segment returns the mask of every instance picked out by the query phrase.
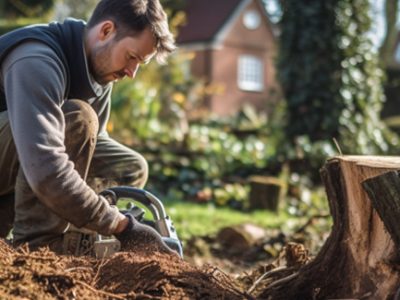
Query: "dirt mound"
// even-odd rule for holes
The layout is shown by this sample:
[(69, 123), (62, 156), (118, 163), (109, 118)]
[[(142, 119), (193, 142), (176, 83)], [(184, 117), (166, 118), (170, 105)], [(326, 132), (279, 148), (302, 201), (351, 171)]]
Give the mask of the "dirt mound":
[(0, 240), (0, 299), (161, 299), (251, 299), (251, 297), (242, 292), (233, 279), (218, 269), (210, 266), (198, 267), (193, 266), (177, 257), (165, 254), (137, 252), (133, 253), (123, 252), (116, 254), (109, 258), (100, 260), (89, 257), (82, 257), (60, 256), (46, 249), (31, 252), (25, 247), (14, 249), (8, 246), (4, 240)]

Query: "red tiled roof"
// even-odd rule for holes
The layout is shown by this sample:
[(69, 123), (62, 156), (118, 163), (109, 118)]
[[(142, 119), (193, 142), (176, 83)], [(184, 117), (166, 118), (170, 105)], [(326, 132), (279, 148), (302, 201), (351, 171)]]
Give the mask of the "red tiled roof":
[(183, 44), (193, 42), (206, 42), (211, 40), (228, 19), (242, 0), (186, 0), (187, 4), (184, 10), (186, 13), (186, 17), (187, 23), (180, 28), (178, 33), (177, 42)]

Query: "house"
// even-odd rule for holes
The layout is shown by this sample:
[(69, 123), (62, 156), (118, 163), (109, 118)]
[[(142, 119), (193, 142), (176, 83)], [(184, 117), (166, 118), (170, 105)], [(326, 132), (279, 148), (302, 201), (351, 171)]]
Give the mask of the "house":
[(261, 0), (187, 0), (184, 10), (186, 14), (186, 22), (179, 29), (177, 40), (180, 51), (195, 54), (190, 66), (190, 73), (210, 86), (214, 92), (206, 97), (205, 104), (212, 112), (222, 116), (232, 115), (239, 111), (245, 104), (252, 104), (256, 109), (267, 111), (273, 107), (274, 102), (278, 99), (279, 90), (275, 75), (276, 41), (273, 32), (273, 27), (269, 20), (264, 6)]

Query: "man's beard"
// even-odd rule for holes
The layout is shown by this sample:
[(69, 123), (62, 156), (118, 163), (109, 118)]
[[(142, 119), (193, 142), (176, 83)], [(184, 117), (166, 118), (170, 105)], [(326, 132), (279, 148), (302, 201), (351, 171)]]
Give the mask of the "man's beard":
[(88, 57), (88, 64), (90, 72), (93, 77), (99, 84), (104, 85), (110, 82), (106, 81), (105, 78), (107, 74), (112, 73), (109, 69), (109, 65), (111, 50), (111, 42), (107, 43), (107, 44), (100, 47), (94, 48)]

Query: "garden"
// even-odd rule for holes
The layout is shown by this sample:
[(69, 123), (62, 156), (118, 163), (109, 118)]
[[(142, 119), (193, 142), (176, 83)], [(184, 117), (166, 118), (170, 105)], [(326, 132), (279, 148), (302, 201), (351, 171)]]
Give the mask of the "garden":
[[(183, 244), (184, 259), (157, 253), (148, 253), (139, 247), (136, 253), (119, 253), (107, 259), (59, 256), (46, 249), (31, 252), (26, 248), (13, 249), (5, 242), (0, 242), (0, 298), (14, 299), (324, 299), (355, 296), (360, 299), (378, 299), (376, 295), (394, 296), (394, 286), (400, 284), (397, 261), (391, 256), (390, 275), (394, 282), (384, 287), (382, 281), (363, 277), (368, 284), (355, 284), (361, 278), (348, 272), (345, 284), (338, 284), (346, 266), (350, 270), (357, 258), (347, 259), (351, 251), (346, 248), (337, 257), (329, 245), (344, 245), (352, 238), (345, 239), (340, 224), (352, 224), (352, 220), (340, 219), (339, 212), (345, 214), (352, 210), (345, 205), (350, 197), (341, 198), (340, 191), (351, 191), (353, 186), (345, 184), (360, 166), (352, 161), (354, 156), (389, 156), (398, 154), (399, 138), (396, 129), (383, 122), (381, 113), (385, 104), (386, 70), (389, 63), (387, 48), (394, 47), (389, 35), (395, 24), (388, 13), (385, 18), (387, 31), (379, 49), (375, 48), (370, 35), (373, 27), (373, 6), (368, 0), (300, 1), (277, 1), (279, 34), (275, 60), (281, 92), (279, 101), (269, 110), (260, 110), (246, 103), (233, 115), (221, 116), (208, 109), (205, 100), (215, 92), (210, 83), (187, 72), (194, 54), (176, 51), (165, 66), (152, 62), (140, 69), (134, 81), (125, 78), (114, 86), (111, 115), (107, 130), (112, 137), (143, 155), (149, 164), (149, 179), (145, 188), (162, 200)], [(51, 18), (55, 4), (68, 6), (70, 15), (86, 18), (88, 8), (83, 9), (74, 1), (26, 1), (4, 11), (0, 24), (2, 33), (37, 20)], [(171, 29), (177, 34), (184, 19), (182, 9), (184, 1), (161, 0), (169, 13)], [(349, 171), (340, 177), (332, 160), (338, 157), (342, 170), (349, 165)], [(337, 267), (322, 259), (327, 253), (337, 260)], [(374, 225), (376, 214), (369, 211), (364, 216)], [(314, 274), (312, 268), (322, 262), (326, 264)], [(118, 206), (124, 210), (129, 201), (122, 201)], [(386, 0), (384, 4), (389, 7), (397, 1)], [(25, 11), (34, 7), (37, 13)], [(372, 163), (368, 160), (364, 165), (371, 167)], [(366, 249), (364, 243), (356, 249)], [(392, 242), (385, 241), (389, 250)], [(88, 0), (87, 7), (95, 5)], [(336, 230), (342, 235), (335, 238)], [(361, 204), (358, 213), (363, 214), (362, 208)], [(18, 13), (23, 18), (14, 18)]]

